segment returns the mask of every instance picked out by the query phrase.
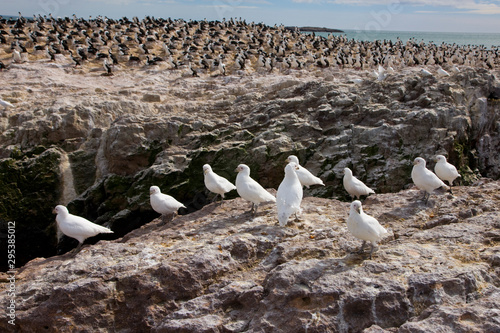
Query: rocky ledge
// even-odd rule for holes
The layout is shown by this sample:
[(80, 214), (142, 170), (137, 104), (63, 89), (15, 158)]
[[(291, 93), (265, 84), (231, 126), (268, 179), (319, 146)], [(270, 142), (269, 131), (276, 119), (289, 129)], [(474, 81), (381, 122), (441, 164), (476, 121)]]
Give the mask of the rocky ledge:
[(90, 66), (76, 69), (63, 64), (40, 61), (13, 65), (1, 74), (9, 84), (2, 91), (2, 98), (12, 103), (14, 108), (0, 110), (0, 222), (16, 221), (19, 247), (16, 258), (18, 266), (38, 256), (48, 257), (66, 252), (77, 245), (65, 238), (58, 242), (52, 209), (58, 204), (66, 204), (71, 212), (112, 228), (115, 237), (121, 237), (158, 216), (149, 205), (149, 186), (156, 185), (189, 207), (182, 214), (198, 210), (209, 202), (210, 195), (203, 184), (202, 164), (209, 163), (217, 173), (233, 181), (236, 175), (234, 170), (239, 163), (249, 164), (254, 178), (267, 188), (277, 188), (282, 179), (285, 160), (291, 154), (297, 155), (301, 163), (324, 181), (326, 186), (306, 190), (310, 196), (348, 200), (342, 185), (342, 170), (346, 167), (378, 193), (397, 192), (411, 184), (411, 163), (416, 156), (423, 156), (432, 170), (434, 155), (443, 154), (460, 170), (462, 186), (470, 184), (479, 177), (500, 178), (500, 124), (498, 117), (500, 86), (497, 70), (464, 68), (450, 76), (439, 76), (433, 66), (431, 76), (421, 76), (419, 68), (408, 67), (389, 74), (385, 81), (377, 81), (369, 71), (331, 68), (248, 73), (242, 72), (226, 76), (204, 74), (197, 77), (186, 76), (184, 69), (172, 70), (153, 68), (116, 68), (114, 76), (104, 77)]
[[(250, 205), (241, 198), (210, 204), (195, 212), (177, 218), (163, 226), (158, 218), (120, 239), (85, 246), (74, 258), (70, 254), (33, 260), (17, 271), (16, 328), (4, 321), (0, 322), (1, 332), (64, 332), (68, 331), (163, 332), (468, 332), (499, 332), (500, 325), (500, 182), (482, 178), (472, 185), (455, 187), (452, 194), (440, 192), (433, 194), (427, 206), (422, 203), (420, 191), (413, 188), (394, 193), (372, 195), (363, 202), (365, 211), (379, 220), (390, 231), (370, 260), (367, 253), (357, 254), (360, 242), (349, 234), (345, 225), (349, 203), (314, 197), (304, 198), (301, 218), (285, 227), (278, 226), (274, 204), (264, 205), (254, 218), (248, 211)], [(1, 298), (6, 300), (6, 291), (1, 291)]]

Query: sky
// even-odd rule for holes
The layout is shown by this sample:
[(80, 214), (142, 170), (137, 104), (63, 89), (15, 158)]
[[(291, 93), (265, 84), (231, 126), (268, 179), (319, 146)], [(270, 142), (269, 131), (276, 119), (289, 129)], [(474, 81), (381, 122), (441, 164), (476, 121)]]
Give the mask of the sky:
[(264, 23), (270, 25), (278, 24), (297, 26), (308, 26), (375, 31), (426, 31), (449, 32), (481, 32), (500, 33), (500, 1), (486, 0), (283, 0), (279, 1), (259, 0), (84, 0), (0, 0), (0, 15), (16, 15), (20, 11), (23, 16), (46, 15), (50, 13), (55, 17), (77, 16), (85, 18), (94, 17), (99, 15), (117, 19), (125, 16), (130, 18), (136, 16), (141, 19), (147, 16), (190, 20), (219, 20), (233, 18), (241, 18), (249, 22)]

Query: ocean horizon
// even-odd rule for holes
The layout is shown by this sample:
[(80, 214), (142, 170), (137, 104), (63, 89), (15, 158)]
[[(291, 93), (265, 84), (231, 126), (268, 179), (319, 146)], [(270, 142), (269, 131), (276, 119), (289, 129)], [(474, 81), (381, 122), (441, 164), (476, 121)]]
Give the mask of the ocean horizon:
[[(375, 31), (353, 30), (344, 29), (343, 32), (335, 33), (331, 33), (336, 36), (345, 36), (349, 39), (360, 41), (390, 40), (395, 42), (399, 39), (405, 43), (407, 40), (413, 39), (418, 42), (432, 43), (438, 45), (443, 43), (450, 44), (455, 44), (463, 46), (471, 45), (482, 46), (489, 48), (500, 46), (500, 33), (490, 33), (436, 32), (410, 31)], [(327, 37), (330, 33), (322, 32), (316, 32), (315, 34), (320, 36)]]

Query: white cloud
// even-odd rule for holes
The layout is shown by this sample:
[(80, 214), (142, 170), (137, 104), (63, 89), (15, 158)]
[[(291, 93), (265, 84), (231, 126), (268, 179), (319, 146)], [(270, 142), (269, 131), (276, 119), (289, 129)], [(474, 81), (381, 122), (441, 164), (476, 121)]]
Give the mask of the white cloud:
[[(296, 3), (325, 3), (347, 5), (367, 6), (380, 5), (394, 5), (417, 6), (444, 7), (448, 7), (452, 10), (459, 10), (453, 13), (482, 14), (500, 14), (500, 1), (484, 0), (485, 1), (476, 0), (291, 0)], [(420, 13), (429, 11), (419, 11)]]

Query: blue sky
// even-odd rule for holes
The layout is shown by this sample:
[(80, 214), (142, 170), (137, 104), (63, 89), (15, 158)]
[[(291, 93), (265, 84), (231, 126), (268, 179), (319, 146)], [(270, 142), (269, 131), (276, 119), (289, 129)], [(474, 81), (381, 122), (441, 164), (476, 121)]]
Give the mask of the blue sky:
[(171, 18), (221, 20), (225, 18), (243, 18), (250, 22), (262, 22), (270, 25), (279, 24), (305, 26), (317, 26), (342, 29), (424, 31), (465, 32), (500, 32), (500, 1), (484, 0), (283, 0), (279, 1), (259, 0), (105, 0), (0, 0), (0, 12), (5, 15), (16, 15), (20, 10), (25, 17), (37, 14), (59, 16), (63, 17), (75, 14), (79, 17), (85, 17), (101, 15), (115, 18), (136, 16), (142, 18), (147, 15), (157, 17)]

